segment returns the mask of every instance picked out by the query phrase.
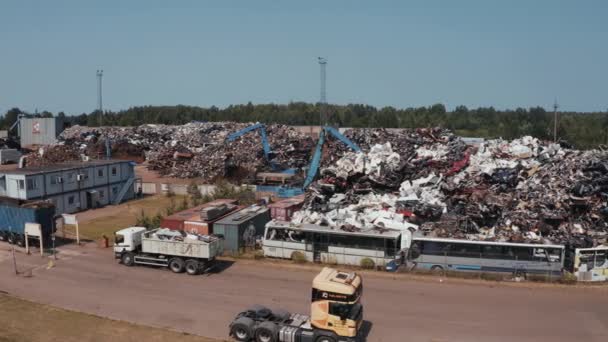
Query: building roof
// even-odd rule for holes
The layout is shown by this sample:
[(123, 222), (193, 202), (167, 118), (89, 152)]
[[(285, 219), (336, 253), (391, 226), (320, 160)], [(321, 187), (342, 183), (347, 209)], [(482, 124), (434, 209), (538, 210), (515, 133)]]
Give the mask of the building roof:
[(290, 207), (302, 205), (304, 201), (305, 200), (304, 195), (301, 195), (297, 196), (278, 201), (274, 203), (268, 204), (269, 209), (270, 208), (288, 208)]
[(269, 227), (284, 228), (310, 232), (324, 232), (343, 235), (374, 237), (379, 237), (395, 239), (399, 238), (403, 232), (393, 229), (388, 229), (382, 230), (371, 228), (367, 230), (352, 231), (348, 231), (328, 226), (323, 226), (311, 224), (301, 224), (297, 225), (287, 222), (277, 221), (275, 220), (266, 225)]
[(42, 167), (32, 167), (20, 168), (9, 170), (0, 171), (4, 174), (19, 175), (32, 175), (36, 174), (57, 172), (90, 167), (99, 166), (111, 165), (121, 163), (132, 163), (131, 161), (107, 159), (105, 160), (98, 160), (80, 161), (61, 163), (56, 164)]
[(175, 213), (171, 215), (164, 218), (163, 220), (178, 221), (183, 221), (195, 219), (197, 213), (200, 220), (200, 210), (207, 207), (216, 206), (224, 204), (236, 204), (237, 200), (231, 199), (217, 199), (212, 201), (189, 209)]
[(269, 208), (257, 206), (252, 206), (247, 208), (243, 209), (224, 218), (216, 222), (216, 224), (237, 225), (248, 221), (256, 217), (261, 214), (268, 212)]

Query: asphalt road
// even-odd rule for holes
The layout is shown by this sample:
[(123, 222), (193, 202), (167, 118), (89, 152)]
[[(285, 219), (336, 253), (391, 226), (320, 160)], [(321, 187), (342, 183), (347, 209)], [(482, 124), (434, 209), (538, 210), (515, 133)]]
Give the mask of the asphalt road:
[[(63, 248), (54, 267), (47, 268), (47, 260), (35, 255), (17, 254), (18, 268), (23, 274), (15, 277), (7, 243), (0, 243), (0, 290), (38, 302), (112, 318), (177, 330), (214, 338), (227, 339), (227, 325), (237, 312), (255, 303), (304, 313), (308, 311), (311, 281), (317, 271), (284, 268), (247, 262), (237, 262), (220, 272), (206, 276), (191, 277), (184, 274), (173, 274), (167, 270), (141, 267), (130, 268), (117, 264), (109, 250), (101, 250), (92, 246), (82, 247), (71, 246)], [(571, 288), (539, 286), (508, 286), (492, 283), (473, 284), (450, 280), (439, 282), (438, 278), (419, 280), (389, 277), (385, 274), (364, 276), (364, 316), (368, 323), (367, 341), (608, 341), (608, 293), (607, 289)]]

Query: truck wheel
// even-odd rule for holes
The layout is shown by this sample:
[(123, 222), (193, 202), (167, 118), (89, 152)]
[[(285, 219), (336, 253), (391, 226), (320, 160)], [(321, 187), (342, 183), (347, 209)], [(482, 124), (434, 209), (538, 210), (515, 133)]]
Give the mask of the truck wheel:
[(180, 258), (174, 258), (169, 261), (169, 268), (175, 273), (180, 273), (184, 271), (185, 266), (185, 262)]
[(134, 264), (134, 257), (133, 253), (127, 252), (121, 256), (121, 261), (123, 265), (128, 266), (133, 266)]
[(241, 317), (235, 320), (231, 326), (231, 334), (237, 341), (242, 342), (250, 341), (253, 336), (254, 325), (254, 321), (247, 317)]
[(16, 238), (16, 242), (15, 242), (17, 246), (21, 247), (25, 247), (25, 236), (23, 235), (17, 235)]
[(335, 342), (335, 339), (329, 336), (321, 336), (317, 338), (315, 342)]
[(262, 322), (256, 330), (255, 334), (256, 336), (256, 342), (276, 342), (278, 337), (278, 328), (276, 324), (269, 322)]
[(196, 260), (187, 260), (185, 264), (185, 269), (187, 274), (191, 275), (195, 275), (199, 274), (200, 268), (199, 262)]

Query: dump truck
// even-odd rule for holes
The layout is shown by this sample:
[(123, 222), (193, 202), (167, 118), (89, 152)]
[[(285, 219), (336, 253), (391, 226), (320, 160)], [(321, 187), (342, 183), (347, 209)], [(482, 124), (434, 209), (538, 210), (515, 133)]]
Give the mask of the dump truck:
[(361, 303), (362, 291), (362, 279), (357, 273), (340, 271), (326, 267), (314, 278), (312, 286), (311, 316), (300, 314), (291, 314), (282, 310), (272, 310), (260, 305), (256, 305), (238, 314), (229, 326), (229, 335), (237, 341), (278, 342), (351, 342), (358, 341), (363, 318), (363, 308)]
[(223, 242), (219, 237), (211, 236), (193, 235), (161, 228), (148, 231), (145, 227), (130, 227), (115, 232), (114, 255), (125, 266), (143, 265), (165, 267), (176, 273), (185, 272), (190, 275), (196, 275), (209, 269), (213, 266), (216, 257), (223, 252)]

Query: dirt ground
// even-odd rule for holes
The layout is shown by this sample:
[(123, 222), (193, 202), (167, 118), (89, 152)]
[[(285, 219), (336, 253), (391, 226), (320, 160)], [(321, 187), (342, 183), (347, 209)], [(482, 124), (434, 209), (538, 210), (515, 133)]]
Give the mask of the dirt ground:
[(22, 342), (31, 341), (46, 342), (63, 341), (67, 342), (120, 341), (159, 341), (208, 342), (218, 342), (216, 340), (175, 332), (164, 329), (154, 328), (99, 317), (83, 313), (65, 310), (20, 299), (0, 293), (0, 342)]
[[(288, 267), (247, 260), (237, 260), (233, 263), (226, 262), (214, 273), (195, 277), (172, 273), (168, 270), (143, 267), (124, 267), (115, 261), (110, 250), (87, 245), (79, 247), (71, 245), (63, 246), (53, 267), (48, 267), (48, 258), (18, 253), (19, 276), (13, 275), (11, 259), (7, 257), (8, 245), (0, 243), (0, 261), (0, 290), (38, 302), (109, 318), (157, 327), (169, 327), (177, 331), (221, 339), (227, 339), (227, 326), (237, 312), (257, 303), (303, 313), (308, 312), (311, 281), (319, 267)], [(364, 272), (365, 337), (367, 341), (541, 341), (606, 341), (608, 337), (608, 287), (535, 286), (489, 282), (457, 281), (452, 279), (434, 278), (419, 279), (384, 273)]]
[(178, 178), (166, 177), (159, 175), (156, 171), (148, 170), (146, 163), (144, 163), (135, 165), (135, 172), (137, 177), (142, 179), (143, 182), (148, 183), (153, 183), (176, 184), (189, 184), (194, 181), (198, 184), (202, 184), (206, 183), (202, 179), (194, 178), (190, 179)]

